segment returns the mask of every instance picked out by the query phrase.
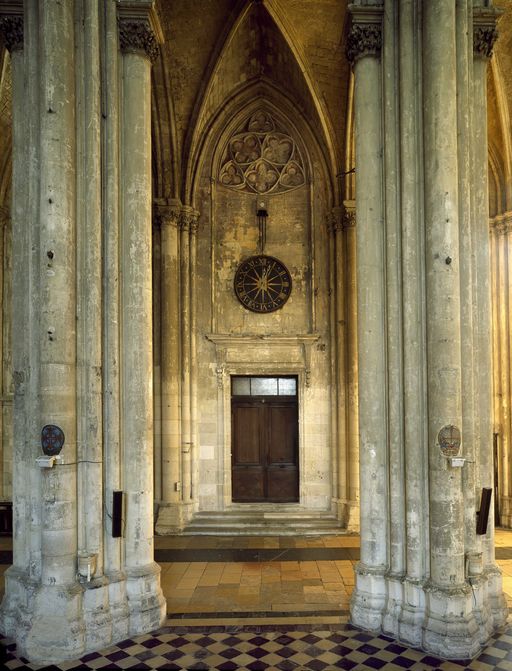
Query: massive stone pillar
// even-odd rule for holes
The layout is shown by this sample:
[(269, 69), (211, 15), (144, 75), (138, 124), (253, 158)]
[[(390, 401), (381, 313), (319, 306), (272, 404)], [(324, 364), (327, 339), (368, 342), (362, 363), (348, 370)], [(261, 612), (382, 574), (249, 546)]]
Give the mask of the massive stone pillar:
[(131, 635), (160, 625), (166, 613), (166, 604), (160, 588), (159, 578), (160, 568), (154, 561), (153, 522), (153, 462), (152, 345), (151, 245), (152, 241), (151, 162), (151, 59), (157, 55), (158, 48), (150, 15), (142, 18), (138, 17), (129, 6), (120, 8), (120, 44), (122, 52), (121, 177), (121, 257), (120, 262), (121, 284), (120, 289), (121, 311), (121, 425), (124, 438), (123, 461), (123, 478), (126, 500), (124, 570), (126, 576)]
[[(84, 650), (84, 625), (81, 610), (81, 592), (76, 579), (77, 569), (76, 328), (75, 204), (76, 200), (75, 141), (74, 13), (71, 4), (41, 3), (27, 6), (25, 38), (28, 48), (13, 57), (14, 109), (25, 110), (14, 122), (14, 213), (16, 234), (15, 267), (28, 279), (21, 288), (20, 310), (15, 312), (14, 334), (21, 337), (15, 348), (17, 390), (16, 425), (20, 432), (15, 449), (15, 507), (14, 564), (6, 580), (6, 595), (2, 608), (4, 630), (15, 636), (21, 652), (31, 659), (46, 660), (76, 656)], [(52, 468), (39, 468), (35, 459), (41, 452), (41, 433), (44, 425), (58, 425), (66, 438), (60, 462)], [(29, 174), (28, 192), (21, 184), (26, 178), (26, 169)], [(32, 98), (28, 103), (24, 98), (24, 87)], [(31, 137), (22, 138), (29, 128)]]
[[(153, 530), (151, 340), (151, 225), (150, 58), (157, 53), (157, 25), (150, 2), (106, 3), (102, 13), (96, 0), (77, 0), (73, 3), (25, 2), (25, 13), (16, 1), (0, 8), (0, 26), (11, 54), (13, 79), (13, 270), (16, 276), (13, 291), (14, 428), (13, 503), (14, 512), (13, 565), (6, 573), (6, 589), (0, 612), (0, 629), (16, 640), (18, 652), (34, 662), (49, 663), (65, 660), (160, 625), (166, 611), (159, 583), (159, 569), (153, 561)], [(65, 439), (59, 458), (40, 458), (45, 425), (60, 427)], [(125, 491), (124, 538), (112, 538), (112, 491)]]
[[(485, 535), (476, 535), (476, 513), (481, 487), (492, 487), (490, 352), (489, 247), (487, 236), (487, 187), (481, 175), (486, 174), (485, 65), (479, 44), (482, 30), (488, 39), (494, 34), (495, 13), (489, 8), (473, 8), (473, 2), (400, 0), (399, 4), (386, 0), (379, 6), (356, 2), (351, 8), (353, 25), (348, 47), (355, 71), (357, 252), (361, 499), (361, 555), (351, 607), (352, 621), (359, 626), (382, 631), (446, 657), (471, 657), (506, 618), (499, 572), (494, 561), (492, 519)], [(470, 56), (474, 29), (475, 60)]]

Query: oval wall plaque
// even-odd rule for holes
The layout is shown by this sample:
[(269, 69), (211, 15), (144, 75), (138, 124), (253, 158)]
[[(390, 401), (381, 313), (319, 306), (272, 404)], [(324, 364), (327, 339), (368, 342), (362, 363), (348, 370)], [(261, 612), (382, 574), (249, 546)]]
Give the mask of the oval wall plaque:
[(447, 457), (453, 457), (457, 456), (460, 450), (461, 440), (461, 433), (457, 426), (451, 425), (447, 425), (442, 427), (438, 435), (438, 442), (443, 455)]
[(41, 432), (41, 446), (44, 454), (50, 456), (58, 455), (62, 449), (65, 439), (64, 433), (61, 428), (55, 425), (45, 425)]

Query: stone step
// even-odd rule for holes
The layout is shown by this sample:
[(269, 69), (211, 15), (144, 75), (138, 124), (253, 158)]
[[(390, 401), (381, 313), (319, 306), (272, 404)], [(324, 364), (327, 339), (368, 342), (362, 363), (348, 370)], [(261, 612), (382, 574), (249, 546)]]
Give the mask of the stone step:
[(341, 527), (335, 517), (326, 513), (304, 512), (299, 513), (270, 511), (266, 512), (256, 511), (226, 511), (220, 512), (208, 511), (196, 514), (191, 521), (183, 531), (183, 535), (238, 535), (254, 536), (263, 535), (272, 536), (317, 535), (336, 535), (346, 532)]

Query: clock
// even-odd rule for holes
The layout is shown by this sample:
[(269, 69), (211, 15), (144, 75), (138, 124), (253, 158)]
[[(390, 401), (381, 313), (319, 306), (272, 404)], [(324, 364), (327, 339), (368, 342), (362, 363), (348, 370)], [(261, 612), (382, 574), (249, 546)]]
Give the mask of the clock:
[(234, 280), (234, 287), (237, 298), (246, 309), (259, 313), (266, 313), (274, 311), (282, 307), (290, 296), (292, 285), (290, 273), (282, 262), (271, 256), (260, 254), (244, 260), (237, 269)]

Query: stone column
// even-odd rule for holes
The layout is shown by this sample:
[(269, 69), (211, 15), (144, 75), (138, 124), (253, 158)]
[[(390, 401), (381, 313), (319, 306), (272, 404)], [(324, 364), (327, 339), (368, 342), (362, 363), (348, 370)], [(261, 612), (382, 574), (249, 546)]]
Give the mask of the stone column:
[(104, 571), (108, 580), (109, 598), (112, 617), (112, 637), (115, 642), (128, 636), (128, 612), (125, 577), (121, 558), (122, 538), (112, 538), (112, 510), (113, 492), (122, 490), (121, 440), (120, 431), (120, 312), (119, 291), (120, 287), (119, 266), (120, 215), (119, 190), (120, 169), (119, 162), (120, 140), (120, 115), (119, 104), (120, 88), (117, 10), (115, 4), (106, 2), (104, 16), (104, 49), (102, 63), (102, 79), (104, 106), (102, 154), (104, 176), (103, 209), (103, 330), (103, 440), (105, 503), (103, 513), (104, 535)]
[(426, 387), (424, 259), (424, 235), (422, 223), (421, 185), (423, 177), (421, 159), (421, 127), (418, 115), (420, 92), (417, 88), (420, 68), (420, 52), (415, 46), (415, 36), (418, 30), (418, 16), (414, 7), (414, 0), (400, 0), (399, 47), (399, 101), (401, 133), (400, 138), (400, 211), (402, 226), (402, 271), (403, 369), (405, 482), (406, 547), (404, 589), (404, 601), (400, 618), (399, 629), (402, 638), (416, 645), (421, 643), (421, 626), (424, 615), (424, 602), (423, 583), (428, 561), (424, 551), (428, 546), (428, 525), (425, 513), (425, 502), (428, 498), (428, 461), (424, 447), (427, 443), (426, 428)]
[[(382, 625), (387, 632), (396, 630), (400, 619), (403, 601), (403, 581), (405, 572), (406, 540), (404, 426), (404, 400), (402, 392), (404, 383), (403, 354), (402, 256), (401, 245), (402, 240), (400, 202), (400, 189), (396, 187), (400, 182), (400, 147), (398, 135), (399, 124), (399, 80), (395, 77), (382, 76), (383, 116), (383, 132), (385, 140), (383, 144), (384, 179), (384, 199), (385, 317), (385, 354), (387, 361), (387, 423), (389, 515), (389, 570), (387, 574), (387, 601)], [(400, 54), (396, 47), (395, 34), (400, 5), (394, 0), (384, 0), (382, 61), (383, 72), (398, 72)]]
[[(16, 445), (14, 451), (14, 562), (6, 577), (6, 593), (2, 606), (2, 629), (17, 640), (18, 652), (32, 660), (41, 662), (78, 656), (84, 650), (84, 626), (81, 611), (81, 591), (76, 581), (77, 529), (76, 379), (75, 138), (74, 17), (72, 4), (27, 3), (25, 21), (26, 52), (13, 55), (14, 150), (13, 169), (14, 270), (21, 281), (15, 287), (16, 312), (13, 325), (16, 392), (15, 415)], [(46, 424), (56, 424), (64, 431), (65, 439), (60, 462), (52, 468), (38, 468), (36, 458), (40, 453), (41, 429)], [(21, 46), (24, 20), (16, 16), (18, 37), (10, 46)]]
[(349, 515), (348, 473), (349, 465), (347, 424), (346, 373), (346, 353), (347, 349), (346, 328), (347, 321), (345, 299), (345, 252), (344, 245), (343, 212), (342, 207), (333, 208), (329, 221), (330, 258), (332, 265), (332, 275), (331, 284), (334, 297), (331, 311), (332, 335), (332, 342), (335, 343), (333, 380), (336, 385), (335, 404), (333, 408), (333, 434), (336, 438), (335, 447), (335, 454), (332, 462), (337, 471), (337, 491), (335, 495), (337, 499), (337, 517), (342, 526), (346, 528)]
[(354, 201), (344, 201), (345, 210), (343, 223), (346, 251), (346, 316), (349, 327), (347, 331), (347, 452), (348, 465), (347, 470), (348, 504), (346, 528), (350, 531), (359, 531), (359, 454), (358, 387), (358, 353), (357, 332), (358, 328), (357, 289), (356, 215)]
[(473, 656), (479, 648), (478, 629), (473, 610), (471, 589), (465, 580), (464, 512), (461, 469), (453, 467), (440, 448), (439, 432), (444, 426), (462, 430), (461, 343), (461, 323), (459, 214), (458, 151), (456, 21), (455, 4), (450, 0), (425, 5), (424, 20), (423, 64), (424, 84), (423, 113), (424, 130), (426, 266), (428, 419), (430, 523), (430, 582), (427, 588), (427, 611), (424, 627), (424, 644), (431, 650), (443, 656)]
[(180, 280), (178, 248), (181, 203), (176, 203), (159, 207), (157, 214), (160, 222), (161, 236), (161, 380), (162, 498), (159, 509), (156, 532), (162, 534), (176, 532), (182, 528), (181, 487), (180, 395), (180, 334), (179, 325), (180, 303)]
[(103, 463), (102, 388), (102, 270), (101, 205), (100, 82), (100, 42), (98, 5), (94, 1), (86, 0), (77, 11), (84, 29), (77, 34), (77, 70), (84, 74), (77, 89), (77, 164), (83, 166), (83, 173), (78, 180), (77, 211), (77, 266), (80, 277), (88, 279), (80, 284), (77, 309), (78, 332), (77, 337), (77, 399), (79, 406), (79, 416), (77, 436), (78, 462), (78, 492), (79, 550), (95, 554), (97, 558), (94, 576), (99, 579), (103, 574)]
[(357, 283), (358, 331), (360, 489), (361, 521), (361, 559), (356, 568), (356, 583), (351, 603), (351, 620), (355, 625), (374, 630), (380, 628), (382, 612), (386, 602), (385, 576), (389, 563), (388, 551), (389, 537), (387, 474), (386, 363), (383, 194), (381, 71), (380, 57), (382, 34), (382, 7), (352, 7), (353, 26), (348, 41), (348, 58), (354, 63), (355, 79), (355, 135), (357, 214)]
[(160, 568), (154, 561), (153, 526), (153, 470), (152, 345), (151, 250), (152, 231), (151, 180), (151, 60), (158, 55), (155, 20), (151, 13), (133, 15), (129, 5), (119, 7), (120, 46), (122, 51), (121, 188), (122, 215), (121, 234), (121, 423), (124, 447), (123, 460), (124, 490), (126, 495), (124, 568), (126, 575), (131, 635), (160, 626), (166, 614), (166, 604), (161, 591), (159, 578)]
[(2, 270), (3, 280), (3, 310), (2, 361), (2, 437), (1, 435), (3, 458), (2, 496), (4, 500), (12, 500), (13, 443), (13, 392), (12, 327), (13, 305), (12, 296), (13, 284), (12, 261), (12, 224), (10, 218), (3, 227), (3, 266)]
[(0, 349), (1, 371), (0, 394), (0, 468), (2, 468), (0, 482), (0, 500), (6, 500), (5, 496), (6, 464), (6, 447), (4, 439), (4, 435), (6, 426), (4, 420), (4, 405), (5, 401), (4, 380), (4, 365), (5, 345), (4, 341), (6, 308), (8, 304), (6, 304), (4, 294), (4, 266), (6, 255), (4, 240), (9, 218), (7, 208), (0, 206), (0, 295), (2, 298), (2, 307), (0, 311)]
[(195, 502), (197, 500), (198, 470), (198, 423), (197, 400), (198, 373), (197, 358), (196, 326), (197, 316), (197, 235), (199, 220), (199, 212), (192, 210), (190, 224), (190, 393), (191, 455), (191, 489), (190, 496), (193, 513)]
[[(31, 578), (36, 581), (40, 570), (40, 543), (31, 541), (30, 509), (38, 510), (40, 477), (35, 462), (34, 444), (37, 445), (37, 423), (29, 415), (37, 406), (37, 388), (36, 341), (27, 325), (32, 325), (35, 320), (31, 313), (30, 289), (37, 267), (31, 260), (31, 248), (36, 245), (36, 226), (26, 226), (29, 219), (28, 196), (29, 186), (34, 189), (39, 164), (34, 154), (38, 153), (37, 112), (38, 86), (34, 84), (28, 92), (28, 101), (25, 96), (25, 72), (29, 70), (28, 57), (24, 49), (24, 32), (32, 36), (37, 29), (36, 21), (30, 22), (30, 29), (24, 31), (23, 9), (21, 2), (17, 12), (0, 16), (0, 28), (11, 59), (13, 120), (12, 185), (12, 201), (11, 212), (13, 232), (13, 270), (17, 279), (13, 287), (13, 304), (18, 305), (13, 315), (13, 369), (14, 388), (13, 423), (13, 563), (5, 572), (5, 593), (0, 612), (0, 624), (3, 632), (14, 639), (19, 628), (19, 620), (26, 614), (27, 588)], [(31, 45), (30, 67), (34, 68), (37, 61), (37, 43)], [(33, 126), (28, 123), (29, 109), (32, 113)], [(34, 206), (30, 214), (35, 219), (37, 212)], [(30, 146), (33, 162), (28, 162)], [(31, 169), (27, 177), (27, 162)], [(37, 82), (37, 71), (33, 79)]]
[(188, 521), (191, 492), (191, 420), (190, 414), (191, 406), (190, 379), (190, 244), (190, 226), (192, 222), (191, 210), (183, 208), (181, 213), (180, 220), (180, 287), (181, 341), (181, 448), (182, 460), (181, 485), (183, 522)]
[[(492, 320), (491, 297), (490, 242), (488, 223), (488, 182), (487, 109), (487, 66), (497, 34), (495, 25), (497, 12), (491, 8), (481, 9), (474, 8), (473, 19), (473, 47), (474, 51), (472, 96), (473, 142), (471, 190), (473, 200), (473, 245), (478, 252), (475, 256), (476, 296), (474, 317), (476, 353), (475, 361), (476, 373), (476, 404), (480, 419), (480, 442), (476, 450), (479, 457), (479, 486), (494, 489), (492, 405), (492, 379), (488, 372), (492, 369)], [(503, 596), (501, 574), (496, 564), (494, 554), (494, 528), (493, 499), (487, 533), (483, 540), (483, 563), (484, 571), (489, 580), (489, 595), (494, 627), (500, 626), (506, 621), (508, 610)], [(509, 249), (512, 248), (512, 237), (509, 232)]]
[(496, 318), (495, 325), (497, 336), (497, 361), (496, 372), (498, 396), (496, 402), (499, 416), (501, 484), (502, 488), (500, 507), (501, 525), (512, 527), (512, 501), (511, 454), (510, 448), (512, 436), (511, 431), (511, 382), (510, 378), (511, 362), (511, 356), (510, 325), (508, 317), (510, 306), (510, 266), (509, 243), (508, 239), (512, 230), (512, 212), (496, 218), (493, 222), (494, 252)]

